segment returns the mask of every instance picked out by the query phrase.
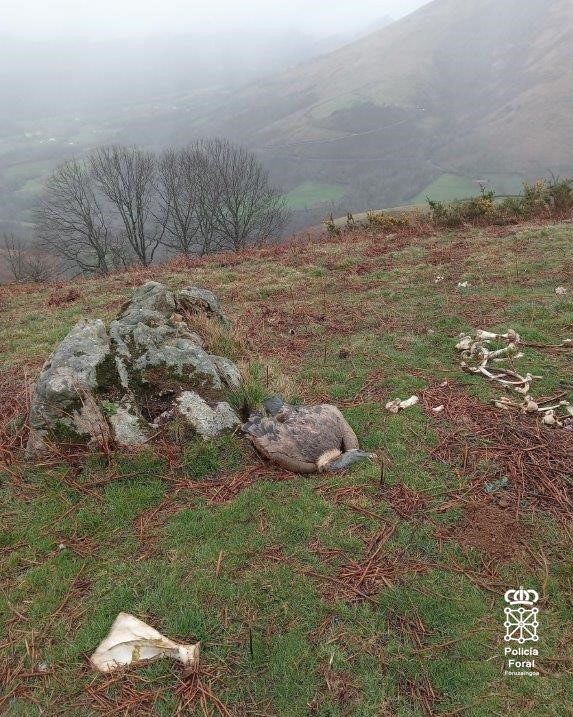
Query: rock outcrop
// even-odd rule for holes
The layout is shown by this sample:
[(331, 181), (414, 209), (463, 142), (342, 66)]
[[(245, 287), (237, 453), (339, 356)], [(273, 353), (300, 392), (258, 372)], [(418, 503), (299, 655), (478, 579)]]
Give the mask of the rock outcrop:
[(101, 320), (81, 320), (56, 348), (45, 364), (35, 385), (31, 405), (29, 451), (43, 449), (47, 441), (98, 442), (110, 436), (120, 445), (135, 446), (143, 444), (164, 423), (176, 418), (185, 421), (191, 431), (207, 439), (239, 424), (239, 420), (227, 400), (229, 392), (239, 387), (241, 379), (237, 366), (227, 358), (208, 354), (202, 338), (190, 328), (183, 316), (202, 313), (228, 327), (228, 323), (213, 292), (193, 287), (174, 292), (158, 282), (148, 282), (134, 292), (132, 299), (107, 331)]

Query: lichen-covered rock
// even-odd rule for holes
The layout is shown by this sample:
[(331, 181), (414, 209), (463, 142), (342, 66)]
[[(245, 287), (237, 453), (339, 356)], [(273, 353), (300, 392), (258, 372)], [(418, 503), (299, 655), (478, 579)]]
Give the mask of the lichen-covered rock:
[(216, 436), (226, 430), (232, 429), (240, 424), (240, 420), (228, 403), (224, 402), (218, 402), (213, 409), (196, 392), (188, 391), (182, 393), (177, 399), (177, 412), (195, 432), (207, 440)]
[[(202, 339), (194, 332), (189, 330), (184, 322), (172, 318), (182, 292), (172, 293), (162, 285), (155, 282), (149, 282), (135, 293), (132, 301), (120, 317), (110, 325), (110, 333), (112, 344), (121, 361), (123, 377), (131, 372), (137, 372), (139, 381), (147, 369), (166, 369), (169, 375), (186, 379), (197, 389), (204, 388), (219, 390), (223, 387), (218, 369), (213, 359), (202, 347)], [(190, 289), (184, 291), (188, 293), (202, 290)]]
[(219, 319), (224, 325), (228, 325), (229, 321), (222, 311), (218, 299), (211, 291), (195, 287), (191, 287), (177, 292), (176, 300), (179, 307), (190, 312), (194, 313), (198, 312), (213, 316)]
[(203, 338), (187, 326), (184, 315), (200, 311), (227, 322), (213, 293), (193, 286), (175, 293), (158, 282), (149, 282), (137, 289), (116, 320), (110, 324), (109, 336), (102, 321), (92, 320), (79, 322), (54, 351), (43, 368), (34, 390), (30, 419), (31, 428), (29, 451), (41, 450), (47, 437), (56, 441), (63, 436), (102, 443), (111, 437), (121, 446), (138, 446), (147, 441), (152, 433), (179, 413), (186, 415), (190, 427), (205, 438), (238, 424), (238, 419), (225, 399), (230, 391), (239, 388), (241, 377), (237, 366), (227, 358), (211, 355), (205, 350)]
[(211, 355), (211, 359), (216, 369), (221, 380), (229, 389), (234, 390), (238, 389), (242, 382), (242, 378), (238, 367), (230, 360), (224, 357)]
[[(89, 398), (98, 384), (98, 370), (110, 356), (110, 344), (103, 322), (99, 320), (81, 320), (70, 332), (52, 353), (44, 365), (34, 387), (30, 412), (30, 445), (38, 447), (42, 445), (44, 437), (51, 433), (57, 433), (80, 437), (89, 435), (89, 425), (99, 424), (100, 416), (96, 415)], [(90, 411), (83, 407), (87, 400), (90, 405)]]
[(148, 439), (147, 433), (142, 426), (142, 419), (132, 413), (131, 405), (126, 407), (119, 407), (108, 417), (110, 422), (115, 440), (119, 445), (126, 447), (132, 447), (144, 444)]

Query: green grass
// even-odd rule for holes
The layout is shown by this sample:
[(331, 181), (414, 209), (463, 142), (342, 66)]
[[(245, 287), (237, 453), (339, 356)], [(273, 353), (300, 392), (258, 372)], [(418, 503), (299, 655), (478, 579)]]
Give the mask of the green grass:
[[(496, 462), (482, 462), (470, 473), (462, 471), (463, 455), (437, 461), (433, 452), (444, 439), (442, 420), (417, 406), (394, 417), (383, 409), (387, 399), (419, 393), (446, 380), (484, 404), (499, 393), (488, 383), (460, 372), (454, 337), (470, 328), (515, 329), (529, 340), (554, 343), (572, 335), (573, 302), (555, 295), (555, 286), (568, 283), (568, 268), (573, 259), (573, 228), (565, 225), (523, 229), (500, 238), (482, 229), (412, 240), (405, 246), (355, 232), (349, 240), (286, 248), (223, 267), (214, 256), (194, 270), (193, 283), (215, 289), (241, 335), (249, 336), (251, 377), (239, 402), (258, 402), (281, 370), (305, 401), (339, 403), (365, 449), (385, 457), (384, 487), (376, 464), (361, 464), (345, 475), (283, 476), (260, 461), (239, 435), (169, 446), (151, 445), (144, 452), (116, 454), (109, 465), (102, 455), (52, 466), (20, 460), (0, 471), (0, 662), (7, 677), (0, 710), (11, 717), (32, 715), (177, 714), (182, 677), (180, 667), (166, 660), (118, 674), (109, 684), (85, 663), (120, 611), (131, 612), (174, 639), (202, 642), (201, 679), (233, 715), (262, 714), (283, 717), (336, 717), (424, 717), (428, 698), (432, 713), (484, 717), (527, 713), (533, 717), (562, 717), (572, 704), (571, 655), (565, 632), (570, 621), (571, 573), (567, 537), (558, 519), (534, 509), (522, 509), (516, 536), (528, 534), (530, 553), (493, 564), (488, 554), (458, 542), (468, 488), (475, 479), (474, 500), (491, 501), (481, 486), (495, 474)], [(138, 278), (134, 275), (73, 282), (82, 296), (71, 306), (46, 309), (51, 287), (3, 288), (0, 326), (4, 375), (33, 375), (49, 351), (81, 315), (112, 318)], [(504, 678), (503, 591), (522, 584), (548, 594), (540, 612), (540, 677)], [(394, 527), (375, 564), (393, 566), (388, 583), (362, 584), (370, 598), (361, 599), (336, 582), (352, 565), (368, 565), (368, 544), (390, 525)], [(570, 355), (527, 349), (523, 365), (544, 377), (533, 386), (535, 396), (557, 393), (559, 379), (570, 378)], [(423, 508), (410, 516), (399, 514), (391, 497), (399, 485), (423, 498)], [(189, 281), (188, 276), (159, 266), (153, 277), (177, 287)], [(494, 588), (489, 590), (472, 572), (488, 569)], [(124, 706), (135, 695), (146, 701), (130, 710)], [(197, 698), (186, 713), (204, 715)], [(462, 277), (472, 284), (464, 293), (456, 288)], [(37, 673), (44, 662), (49, 673)]]
[(434, 201), (451, 201), (457, 199), (462, 199), (479, 195), (480, 191), (479, 183), (475, 183), (470, 179), (459, 175), (449, 174), (442, 174), (425, 188), (415, 197), (410, 201), (414, 204), (425, 204), (428, 196)]
[(306, 181), (296, 187), (285, 196), (288, 207), (294, 210), (310, 208), (331, 202), (336, 202), (342, 198), (346, 192), (346, 188), (340, 185), (328, 184), (312, 181)]
[(426, 205), (428, 197), (434, 201), (446, 202), (478, 196), (480, 192), (480, 184), (482, 180), (486, 189), (495, 191), (497, 195), (519, 194), (522, 190), (525, 177), (515, 174), (483, 172), (482, 174), (476, 175), (474, 179), (459, 175), (446, 173), (442, 174), (425, 188), (415, 197), (410, 202), (415, 205)]

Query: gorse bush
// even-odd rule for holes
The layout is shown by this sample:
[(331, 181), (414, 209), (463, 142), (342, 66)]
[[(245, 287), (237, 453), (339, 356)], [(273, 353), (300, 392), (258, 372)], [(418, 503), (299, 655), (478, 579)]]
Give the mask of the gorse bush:
[(398, 216), (393, 215), (382, 211), (368, 211), (367, 216), (368, 224), (372, 227), (378, 228), (386, 231), (390, 231), (407, 227), (409, 224), (409, 217), (404, 213)]
[(340, 236), (342, 232), (341, 228), (337, 226), (335, 222), (332, 213), (324, 221), (324, 225), (329, 236), (333, 237)]
[(567, 179), (563, 180), (557, 177), (552, 177), (548, 180), (540, 180), (532, 184), (524, 183), (522, 199), (525, 213), (533, 215), (541, 213), (551, 214), (563, 214), (569, 212), (573, 209), (573, 179)]
[(492, 218), (496, 210), (494, 191), (487, 191), (482, 187), (480, 196), (464, 200), (460, 200), (449, 203), (433, 201), (428, 196), (427, 200), (430, 207), (432, 220), (434, 224), (444, 227), (453, 228), (460, 226), (466, 223), (472, 223), (485, 218)]

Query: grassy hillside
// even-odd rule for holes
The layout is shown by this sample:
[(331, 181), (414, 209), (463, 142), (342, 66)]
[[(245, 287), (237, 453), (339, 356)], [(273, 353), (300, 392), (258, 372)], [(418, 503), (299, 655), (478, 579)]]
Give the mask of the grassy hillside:
[[(230, 715), (419, 717), (440, 714), (486, 717), (524, 713), (536, 717), (562, 717), (571, 703), (570, 556), (572, 433), (537, 429), (535, 419), (494, 410), (488, 401), (499, 392), (485, 381), (462, 373), (454, 347), (459, 331), (514, 328), (532, 343), (556, 344), (573, 332), (573, 302), (554, 288), (572, 283), (573, 227), (565, 224), (416, 236), (361, 231), (339, 239), (205, 259), (190, 267), (174, 265), (58, 287), (1, 287), (0, 295), (1, 384), (4, 416), (1, 477), (1, 656), (4, 685), (0, 709), (6, 715)], [(113, 318), (133, 288), (150, 277), (178, 288), (191, 282), (218, 292), (245, 357), (307, 401), (334, 401), (344, 412), (366, 450), (376, 451), (385, 469), (363, 464), (345, 475), (294, 476), (265, 465), (238, 436), (210, 444), (175, 445), (158, 439), (139, 454), (84, 455), (73, 452), (35, 465), (24, 462), (16, 447), (25, 437), (20, 414), (26, 408), (22, 385), (33, 377), (51, 349), (81, 316)], [(85, 661), (121, 610), (134, 613), (174, 639), (203, 641), (201, 671), (186, 678), (169, 660), (108, 677), (93, 675)], [(504, 677), (504, 592), (522, 584), (540, 593), (539, 677)], [(535, 395), (571, 394), (571, 354), (526, 347), (526, 369), (541, 376)], [(387, 399), (419, 394), (421, 404), (394, 417), (383, 409)], [(507, 489), (487, 492), (486, 487), (507, 476)]]

